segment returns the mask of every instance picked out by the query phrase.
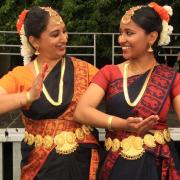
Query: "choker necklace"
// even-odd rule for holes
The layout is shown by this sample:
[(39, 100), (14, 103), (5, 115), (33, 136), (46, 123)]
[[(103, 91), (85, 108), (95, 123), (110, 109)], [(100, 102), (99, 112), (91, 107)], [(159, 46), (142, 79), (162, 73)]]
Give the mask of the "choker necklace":
[[(57, 102), (52, 99), (47, 90), (44, 84), (43, 82), (43, 92), (46, 98), (52, 105), (57, 106), (58, 106), (62, 104), (63, 90), (63, 82), (65, 70), (65, 61), (64, 57), (61, 61), (61, 74), (59, 84), (59, 89), (58, 100)], [(34, 61), (35, 70), (37, 75), (39, 74), (39, 69), (37, 59), (35, 60)]]
[(124, 66), (123, 81), (123, 88), (125, 99), (128, 105), (133, 107), (136, 106), (142, 97), (144, 93), (148, 83), (151, 75), (155, 66), (154, 64), (153, 66), (150, 70), (142, 87), (138, 95), (134, 101), (132, 103), (130, 100), (128, 90), (128, 82), (127, 84), (128, 77), (128, 73), (127, 71), (129, 64), (130, 63), (126, 63)]

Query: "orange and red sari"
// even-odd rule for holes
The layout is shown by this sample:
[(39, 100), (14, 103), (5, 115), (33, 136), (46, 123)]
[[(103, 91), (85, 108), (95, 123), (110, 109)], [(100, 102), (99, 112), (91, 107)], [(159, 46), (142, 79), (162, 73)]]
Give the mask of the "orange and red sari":
[[(90, 130), (86, 127), (72, 120), (75, 108), (81, 96), (85, 91), (89, 84), (93, 75), (97, 72), (96, 68), (86, 62), (74, 58), (66, 57), (66, 66), (64, 78), (63, 101), (60, 106), (54, 106), (47, 101), (43, 93), (41, 93), (41, 97), (32, 103), (30, 107), (23, 110), (23, 114), (22, 118), (25, 128), (26, 133), (25, 138), (22, 142), (21, 150), (22, 154), (21, 169), (22, 167), (21, 180), (47, 180), (51, 179), (56, 180), (56, 179), (61, 180), (67, 179), (68, 180), (83, 180), (87, 179), (94, 180), (95, 178), (99, 159), (98, 154), (98, 149), (97, 132), (94, 130)], [(34, 77), (27, 67), (16, 67), (13, 71), (4, 76), (0, 81), (0, 85), (9, 93), (15, 93), (29, 90), (31, 88)], [(45, 86), (52, 98), (56, 101), (58, 97), (60, 74), (60, 63), (57, 63), (53, 69), (48, 75), (44, 81)], [(65, 141), (63, 145), (61, 144)]]

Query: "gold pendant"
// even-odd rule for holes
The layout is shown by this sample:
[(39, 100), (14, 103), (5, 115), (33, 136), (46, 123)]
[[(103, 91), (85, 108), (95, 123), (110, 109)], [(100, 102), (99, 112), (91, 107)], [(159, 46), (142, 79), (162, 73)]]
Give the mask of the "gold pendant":
[(51, 136), (47, 135), (43, 138), (43, 146), (47, 149), (51, 148), (51, 147), (53, 144), (53, 138)]
[(89, 135), (90, 133), (90, 128), (88, 126), (84, 125), (81, 126), (83, 127), (81, 127), (84, 133), (84, 134)]
[(56, 147), (55, 148), (57, 153), (62, 154), (69, 154), (73, 152), (77, 149), (78, 145), (77, 141), (76, 140), (76, 135), (72, 132), (68, 131), (64, 131), (54, 137), (54, 142), (56, 145)]
[(84, 140), (85, 136), (85, 135), (82, 129), (81, 128), (77, 128), (75, 131), (75, 136), (76, 134), (77, 139), (81, 141)]
[(156, 131), (154, 134), (155, 141), (160, 144), (162, 145), (165, 144), (164, 137), (163, 138), (163, 133), (160, 131)]
[(113, 142), (112, 146), (112, 150), (111, 148), (112, 152), (115, 152), (119, 150), (121, 146), (121, 141), (120, 143), (119, 139), (115, 138), (114, 140), (113, 138), (112, 144)]
[(122, 140), (121, 144), (122, 150), (121, 152), (121, 156), (128, 160), (135, 160), (139, 158), (143, 155), (145, 151), (143, 147), (143, 142), (142, 138), (133, 136), (129, 136), (129, 137)]
[(156, 145), (155, 141), (154, 136), (150, 134), (146, 134), (143, 139), (144, 141), (144, 143), (147, 147), (152, 148), (156, 147)]
[(32, 145), (34, 142), (34, 135), (32, 134), (28, 134), (27, 144), (30, 145)]
[(163, 131), (164, 139), (168, 142), (172, 141), (171, 140), (171, 138), (170, 133), (168, 129), (164, 129)]
[(34, 142), (36, 148), (42, 146), (43, 142), (43, 139), (41, 135), (37, 134), (35, 137)]
[(107, 137), (109, 138), (105, 139), (105, 146), (107, 151), (109, 151), (112, 146), (112, 142), (111, 138)]

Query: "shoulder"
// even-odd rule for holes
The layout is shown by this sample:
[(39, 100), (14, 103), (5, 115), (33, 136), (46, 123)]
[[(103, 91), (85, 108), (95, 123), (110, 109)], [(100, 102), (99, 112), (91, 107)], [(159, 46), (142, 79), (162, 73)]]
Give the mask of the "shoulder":
[(116, 71), (118, 67), (116, 66), (118, 65), (106, 65), (100, 69), (102, 70), (100, 71), (112, 72), (112, 70), (115, 70)]
[(87, 62), (85, 60), (79, 59), (78, 58), (69, 56), (70, 60), (74, 63), (80, 63), (87, 64)]
[(75, 67), (77, 66), (81, 66), (79, 65), (83, 66), (87, 66), (88, 64), (89, 63), (84, 60), (79, 59), (75, 57), (69, 57), (69, 58), (72, 62)]
[(78, 65), (79, 66), (80, 65), (85, 66), (89, 69), (91, 70), (98, 71), (98, 68), (84, 60), (76, 58), (77, 57), (70, 57), (71, 60), (75, 66)]
[(175, 81), (174, 82), (180, 86), (180, 73), (177, 73), (175, 79)]
[(172, 98), (177, 97), (175, 96), (180, 95), (180, 73), (177, 73), (172, 86), (171, 93), (172, 94)]
[(155, 69), (154, 73), (160, 76), (161, 76), (166, 79), (174, 79), (176, 77), (177, 73), (175, 69), (164, 64), (160, 64), (156, 66)]
[(97, 73), (93, 79), (92, 83), (93, 82), (104, 82), (105, 85), (105, 83), (107, 84), (117, 79), (122, 78), (122, 75), (117, 65), (105, 65), (104, 67), (100, 69), (98, 73)]
[(94, 66), (92, 65), (86, 61), (81, 59), (79, 59), (75, 57), (69, 57), (74, 64), (76, 63), (79, 64), (89, 65)]
[(120, 78), (121, 76), (121, 72), (118, 66), (119, 65), (105, 65), (104, 67), (100, 69), (100, 71), (106, 78), (110, 80), (113, 79)]
[(27, 76), (31, 75), (32, 77), (32, 73), (29, 67), (27, 66), (18, 66), (14, 68), (13, 68), (11, 72), (14, 76), (26, 77), (24, 76), (29, 75)]
[(161, 64), (157, 66), (158, 68), (164, 71), (167, 71), (176, 72), (174, 68), (169, 66), (165, 64)]
[(28, 67), (26, 66), (17, 66), (11, 70), (13, 71), (11, 72), (14, 72), (19, 73), (28, 71)]
[(11, 93), (19, 92), (23, 90), (23, 89), (27, 87), (29, 88), (32, 83), (33, 77), (32, 79), (32, 74), (28, 68), (24, 66), (17, 66), (10, 71), (0, 79), (0, 86), (6, 90), (6, 92)]
[(180, 73), (176, 72), (177, 71), (173, 68), (163, 64), (161, 65), (159, 65), (157, 66), (158, 70), (158, 74), (163, 77), (167, 77), (165, 78), (170, 79), (172, 80), (172, 82), (171, 92), (173, 96), (174, 98), (175, 96), (180, 94)]

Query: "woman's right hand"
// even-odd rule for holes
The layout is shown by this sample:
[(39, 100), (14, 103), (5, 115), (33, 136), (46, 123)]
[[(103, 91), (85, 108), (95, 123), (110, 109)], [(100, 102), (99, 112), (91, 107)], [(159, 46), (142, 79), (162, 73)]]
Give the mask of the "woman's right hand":
[(148, 117), (149, 118), (144, 119), (140, 117), (130, 117), (126, 119), (126, 123), (125, 130), (127, 131), (134, 132), (138, 132), (136, 133), (141, 134), (151, 129), (152, 129), (152, 128), (156, 123), (157, 125), (157, 122), (159, 119), (158, 115), (152, 115)]
[(48, 68), (48, 64), (46, 63), (44, 64), (43, 65), (41, 71), (37, 76), (34, 81), (32, 85), (32, 87), (29, 92), (30, 96), (30, 101), (32, 102), (38, 99), (39, 98), (42, 91), (43, 86), (43, 82), (45, 75), (46, 72)]

